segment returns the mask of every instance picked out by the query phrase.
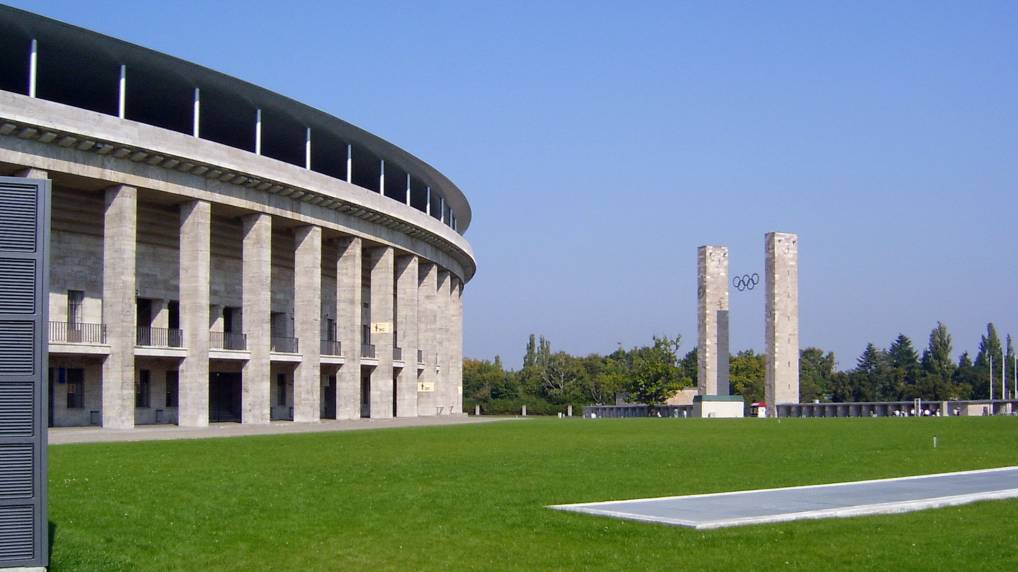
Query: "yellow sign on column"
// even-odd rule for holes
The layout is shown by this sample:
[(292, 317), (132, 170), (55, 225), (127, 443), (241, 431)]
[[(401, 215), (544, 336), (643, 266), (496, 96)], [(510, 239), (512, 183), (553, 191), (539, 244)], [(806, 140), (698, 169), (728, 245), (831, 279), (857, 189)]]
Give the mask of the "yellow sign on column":
[(371, 325), (371, 333), (391, 333), (392, 329), (392, 322), (373, 322)]
[(433, 382), (418, 382), (418, 392), (434, 392), (435, 388)]

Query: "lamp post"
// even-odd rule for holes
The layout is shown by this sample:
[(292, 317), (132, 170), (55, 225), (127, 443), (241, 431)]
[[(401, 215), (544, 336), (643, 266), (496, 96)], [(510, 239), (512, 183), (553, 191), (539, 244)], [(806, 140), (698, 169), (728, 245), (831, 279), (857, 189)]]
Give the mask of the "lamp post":
[[(993, 366), (992, 353), (988, 352), (987, 351), (989, 360), (989, 397), (990, 401), (992, 402), (993, 398), (993, 382), (994, 378), (993, 373)], [(993, 404), (991, 403), (991, 408)]]

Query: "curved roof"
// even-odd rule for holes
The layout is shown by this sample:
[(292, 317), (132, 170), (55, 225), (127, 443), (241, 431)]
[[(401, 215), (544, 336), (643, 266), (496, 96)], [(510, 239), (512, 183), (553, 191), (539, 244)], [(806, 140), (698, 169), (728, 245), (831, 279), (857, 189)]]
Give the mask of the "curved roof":
[(228, 75), (157, 51), (39, 15), (6, 6), (0, 5), (0, 14), (7, 25), (12, 26), (27, 38), (40, 38), (59, 42), (64, 46), (78, 46), (87, 51), (103, 55), (131, 68), (137, 67), (188, 82), (195, 87), (220, 90), (242, 98), (257, 108), (269, 110), (289, 118), (314, 132), (324, 131), (344, 141), (361, 147), (383, 160), (404, 170), (444, 197), (449, 207), (455, 212), (458, 233), (466, 232), (471, 220), (470, 205), (462, 191), (444, 175), (427, 163), (401, 148), (356, 126), (315, 108), (274, 92)]

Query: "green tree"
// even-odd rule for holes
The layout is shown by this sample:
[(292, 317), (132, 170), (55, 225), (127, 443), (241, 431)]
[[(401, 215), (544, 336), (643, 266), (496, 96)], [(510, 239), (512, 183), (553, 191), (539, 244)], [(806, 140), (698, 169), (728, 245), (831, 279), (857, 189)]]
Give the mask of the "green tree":
[(542, 394), (542, 389), (546, 380), (546, 369), (551, 359), (551, 343), (543, 336), (538, 337), (530, 334), (523, 362), (523, 367), (515, 377), (518, 382), (520, 393), (538, 396)]
[(932, 400), (949, 399), (957, 396), (958, 390), (954, 383), (954, 365), (951, 358), (953, 348), (952, 339), (946, 327), (942, 322), (938, 322), (937, 326), (931, 331), (927, 348), (924, 350), (921, 362), (921, 372), (916, 395), (912, 396)]
[(831, 379), (834, 372), (835, 358), (833, 353), (829, 352), (825, 355), (822, 349), (814, 347), (809, 347), (800, 351), (800, 402), (811, 402), (815, 400), (824, 401), (830, 400), (832, 390)]
[(584, 362), (588, 374), (585, 388), (585, 392), (588, 402), (598, 404), (613, 404), (617, 394), (623, 391), (628, 370), (625, 361), (621, 361), (610, 356), (602, 358), (598, 355), (594, 354), (585, 358)]
[(683, 378), (688, 381), (684, 381), (684, 386), (692, 387), (698, 385), (698, 348), (694, 347), (680, 360), (679, 365)]
[(464, 400), (482, 405), (482, 408), (493, 399), (501, 397), (499, 393), (505, 390), (507, 377), (500, 359), (497, 355), (494, 361), (480, 360), (465, 358), (463, 362), (463, 384)]
[[(993, 386), (993, 396), (999, 398), (999, 382), (1001, 373), (1000, 369), (1003, 361), (1003, 348), (995, 327), (993, 323), (988, 323), (986, 335), (981, 336), (979, 347), (974, 363), (978, 379), (973, 386), (973, 397), (977, 399), (987, 399), (991, 393), (991, 382)], [(991, 369), (993, 378), (991, 381)]]
[(918, 396), (918, 382), (921, 369), (919, 357), (910, 339), (903, 334), (899, 334), (887, 351), (887, 359), (889, 368), (888, 375), (882, 376), (880, 385), (876, 399), (885, 400), (910, 399)]
[(540, 370), (540, 395), (551, 403), (565, 404), (582, 400), (584, 382), (586, 371), (578, 359), (565, 352), (560, 351), (549, 355), (544, 365)]
[(878, 396), (883, 379), (887, 376), (888, 371), (886, 354), (872, 343), (868, 343), (864, 351), (857, 360), (857, 367), (850, 373), (851, 401), (874, 401)]
[(855, 400), (854, 382), (853, 373), (839, 371), (832, 374), (830, 386), (831, 388), (831, 400), (834, 402), (847, 402)]
[(978, 374), (970, 357), (967, 351), (960, 356), (958, 364), (952, 373), (951, 379), (952, 387), (951, 399), (970, 399), (972, 394), (973, 387), (978, 378)]
[(758, 354), (751, 350), (742, 350), (730, 358), (730, 372), (729, 377), (732, 390), (737, 395), (741, 395), (748, 403), (764, 401), (765, 397), (766, 360), (764, 354)]
[(625, 387), (632, 401), (653, 406), (661, 404), (682, 388), (682, 378), (676, 353), (681, 342), (681, 335), (674, 338), (653, 336), (653, 345), (634, 349), (630, 352), (631, 360), (631, 367)]

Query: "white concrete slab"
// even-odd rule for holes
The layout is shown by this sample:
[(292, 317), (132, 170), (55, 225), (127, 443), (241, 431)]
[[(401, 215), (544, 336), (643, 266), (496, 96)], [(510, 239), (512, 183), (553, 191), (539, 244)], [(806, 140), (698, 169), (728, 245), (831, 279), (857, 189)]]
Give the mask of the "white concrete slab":
[(552, 505), (552, 509), (701, 529), (707, 529), (808, 519), (851, 517), (855, 516), (898, 513), (965, 504), (983, 500), (1018, 498), (1018, 466), (1002, 468), (841, 483), (696, 495), (559, 505)]

